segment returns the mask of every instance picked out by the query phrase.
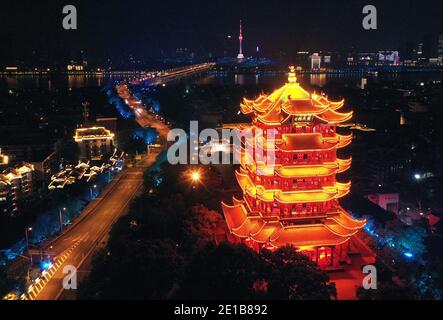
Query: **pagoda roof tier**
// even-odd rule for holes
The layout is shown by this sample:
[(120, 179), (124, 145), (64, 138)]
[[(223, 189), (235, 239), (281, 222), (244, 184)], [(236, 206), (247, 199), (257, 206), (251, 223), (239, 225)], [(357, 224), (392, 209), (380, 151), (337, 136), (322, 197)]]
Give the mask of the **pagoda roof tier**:
[[(247, 238), (259, 243), (268, 243), (275, 247), (278, 247), (290, 244), (298, 248), (309, 246), (324, 246), (341, 244), (345, 242), (353, 235), (364, 225), (365, 221), (357, 221), (360, 225), (357, 227), (351, 224), (349, 226), (337, 223), (333, 218), (326, 218), (325, 224), (309, 224), (285, 227), (278, 221), (266, 221), (252, 217), (248, 217), (248, 212), (243, 204), (239, 204), (230, 206), (222, 202), (223, 210), (229, 230), (234, 234), (242, 238)], [(337, 216), (345, 215), (344, 209)]]
[(265, 123), (268, 125), (278, 125), (283, 123), (287, 121), (291, 115), (283, 112), (281, 112), (281, 108), (280, 106), (276, 104), (271, 109), (266, 112), (262, 114), (257, 114), (257, 118), (260, 122)]
[(365, 224), (367, 220), (358, 220), (352, 217), (347, 211), (340, 207), (339, 207), (335, 213), (328, 216), (328, 218), (333, 220), (338, 224), (348, 229), (353, 230), (358, 230), (362, 228)]
[(320, 175), (321, 171), (325, 170), (318, 167), (323, 167), (327, 170), (336, 170), (336, 173), (340, 173), (345, 171), (349, 169), (351, 165), (352, 161), (352, 156), (347, 159), (341, 159), (337, 158), (336, 161), (330, 162), (325, 162), (321, 165), (303, 165), (283, 166), (279, 164), (273, 165), (266, 165), (262, 162), (258, 163), (254, 162), (251, 156), (243, 149), (239, 155), (240, 159), (241, 168), (245, 170), (249, 170), (253, 173), (258, 175), (267, 176), (272, 176), (277, 175), (283, 177), (297, 177), (300, 173), (300, 177), (304, 177), (308, 171), (313, 170), (319, 170), (316, 175)]
[(276, 175), (287, 178), (299, 178), (308, 177), (327, 176), (337, 173), (338, 165), (334, 167), (329, 165), (329, 167), (321, 165), (311, 165), (303, 166), (299, 165), (297, 166), (288, 166), (282, 167), (275, 171)]
[(320, 176), (327, 176), (332, 174), (339, 173), (346, 171), (350, 167), (351, 163), (351, 159), (337, 159), (337, 161), (325, 163), (321, 165), (300, 165), (288, 166), (276, 165), (272, 166), (258, 165), (258, 166), (253, 162), (241, 167), (241, 173), (242, 172), (248, 169), (251, 172), (257, 175), (271, 177), (276, 175), (285, 178), (298, 178)]
[(342, 197), (349, 193), (351, 185), (351, 182), (343, 183), (336, 182), (333, 186), (316, 190), (288, 191), (283, 191), (279, 189), (266, 189), (260, 185), (254, 185), (247, 173), (236, 171), (235, 175), (239, 184), (243, 191), (253, 197), (256, 197), (264, 201), (276, 201), (282, 203), (294, 203), (317, 202), (322, 202)]
[(320, 150), (326, 150), (334, 148), (338, 144), (338, 139), (324, 139), (320, 133), (305, 133), (303, 134), (283, 134), (282, 137), (283, 143), (276, 146), (279, 150), (286, 151), (297, 151)]
[(255, 118), (261, 122), (269, 125), (280, 124), (286, 121), (289, 116), (314, 116), (323, 121), (334, 123), (339, 123), (349, 120), (352, 116), (352, 112), (342, 113), (337, 112), (344, 104), (344, 100), (336, 101), (331, 101), (323, 95), (319, 95), (315, 93), (310, 93), (304, 89), (297, 83), (294, 71), (292, 69), (288, 78), (288, 83), (268, 95), (262, 94), (256, 99), (252, 100), (244, 98), (240, 106), (241, 111), (245, 114), (250, 114)]
[(292, 151), (319, 150), (330, 149), (336, 146), (338, 148), (343, 148), (351, 143), (353, 137), (352, 133), (347, 135), (336, 134), (331, 137), (325, 137), (320, 133), (292, 133), (290, 134), (283, 134), (281, 139), (266, 139), (261, 135), (245, 135), (245, 145), (254, 148), (260, 148), (264, 150), (273, 150), (277, 149), (285, 151)]
[(287, 245), (292, 245), (297, 248), (310, 247), (326, 246), (339, 245), (351, 239), (349, 235), (339, 235), (332, 231), (330, 227), (322, 224), (317, 225), (299, 226), (294, 226), (286, 228), (282, 228), (271, 236), (270, 240), (270, 244), (276, 248)]
[(352, 118), (353, 112), (351, 111), (346, 113), (342, 113), (329, 109), (324, 112), (324, 113), (315, 115), (316, 118), (326, 123), (339, 123), (344, 122)]
[(282, 143), (277, 143), (280, 141), (276, 140), (276, 148), (282, 151), (288, 152), (295, 151), (308, 151), (325, 150), (329, 150), (333, 148), (342, 148), (350, 144), (352, 140), (352, 134), (347, 135), (343, 135), (337, 134), (332, 137), (324, 137), (319, 133), (305, 133), (301, 134), (282, 134)]

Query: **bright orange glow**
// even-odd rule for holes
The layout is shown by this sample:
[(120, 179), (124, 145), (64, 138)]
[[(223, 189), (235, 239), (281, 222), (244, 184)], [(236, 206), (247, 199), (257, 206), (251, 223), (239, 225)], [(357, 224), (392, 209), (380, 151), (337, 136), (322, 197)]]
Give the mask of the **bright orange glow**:
[(191, 179), (195, 182), (199, 182), (201, 178), (201, 176), (199, 172), (195, 171), (191, 173)]
[[(321, 265), (329, 265), (335, 262), (331, 248), (345, 243), (363, 227), (366, 221), (355, 219), (340, 206), (338, 199), (347, 195), (351, 187), (351, 182), (337, 182), (336, 173), (348, 170), (351, 164), (351, 159), (338, 159), (335, 151), (352, 143), (352, 134), (345, 135), (337, 133), (336, 129), (338, 124), (348, 120), (352, 117), (352, 112), (338, 112), (344, 105), (344, 100), (332, 102), (323, 94), (310, 93), (303, 89), (297, 81), (294, 67), (290, 67), (288, 83), (268, 95), (263, 94), (254, 100), (244, 98), (240, 106), (242, 112), (254, 118), (251, 126), (242, 124), (241, 128), (246, 128), (242, 148), (236, 151), (241, 166), (235, 175), (243, 193), (243, 200), (233, 199), (233, 206), (222, 203), (223, 212), (230, 232), (257, 247), (257, 243), (266, 248), (276, 248), (289, 244), (293, 245), (300, 252), (307, 253)], [(271, 164), (266, 164), (263, 157), (257, 155), (256, 151), (275, 152), (275, 161)], [(277, 135), (269, 137), (269, 129), (277, 129)]]

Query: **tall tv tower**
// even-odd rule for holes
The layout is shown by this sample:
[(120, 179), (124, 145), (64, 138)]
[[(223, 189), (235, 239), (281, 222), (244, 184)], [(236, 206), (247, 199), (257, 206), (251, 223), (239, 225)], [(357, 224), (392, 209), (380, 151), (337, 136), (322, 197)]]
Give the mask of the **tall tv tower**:
[(240, 24), (239, 41), (239, 54), (237, 55), (237, 59), (244, 59), (244, 56), (242, 50), (242, 43), (243, 39), (242, 32), (242, 22), (240, 19)]

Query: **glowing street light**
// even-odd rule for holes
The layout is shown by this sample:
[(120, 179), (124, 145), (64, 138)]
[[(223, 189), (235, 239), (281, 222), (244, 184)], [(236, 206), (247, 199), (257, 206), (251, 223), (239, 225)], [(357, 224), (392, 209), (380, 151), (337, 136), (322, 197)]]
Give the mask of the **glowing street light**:
[(93, 187), (91, 187), (89, 188), (90, 192), (90, 198), (92, 201), (93, 197), (93, 193), (92, 188), (94, 188), (94, 189), (98, 187), (96, 186), (98, 185), (94, 184)]
[(416, 180), (420, 180), (421, 179), (421, 175), (417, 173), (415, 175), (414, 173), (414, 177)]
[(194, 183), (195, 181), (195, 183), (200, 181), (201, 180), (201, 176), (200, 172), (196, 171), (192, 171), (194, 172), (191, 172), (191, 178)]

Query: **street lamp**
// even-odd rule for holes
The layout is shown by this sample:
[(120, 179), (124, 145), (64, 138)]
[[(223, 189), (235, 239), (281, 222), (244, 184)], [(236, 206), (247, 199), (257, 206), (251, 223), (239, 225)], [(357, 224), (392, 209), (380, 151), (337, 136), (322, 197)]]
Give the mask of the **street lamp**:
[(25, 235), (27, 250), (30, 257), (31, 267), (33, 263), (32, 256), (29, 251), (29, 239), (28, 232), (32, 231), (32, 227), (29, 227), (25, 228)]
[(191, 174), (191, 180), (195, 183), (199, 182), (201, 180), (201, 176), (200, 172), (196, 171), (192, 171)]
[[(92, 201), (93, 197), (93, 194), (92, 187), (88, 188), (90, 189), (90, 198)], [(94, 184), (93, 187), (94, 189), (98, 186)]]
[(59, 216), (60, 226), (60, 230), (62, 230), (63, 226), (63, 224), (62, 211), (66, 211), (66, 207), (65, 206), (62, 210), (60, 207), (59, 212)]

